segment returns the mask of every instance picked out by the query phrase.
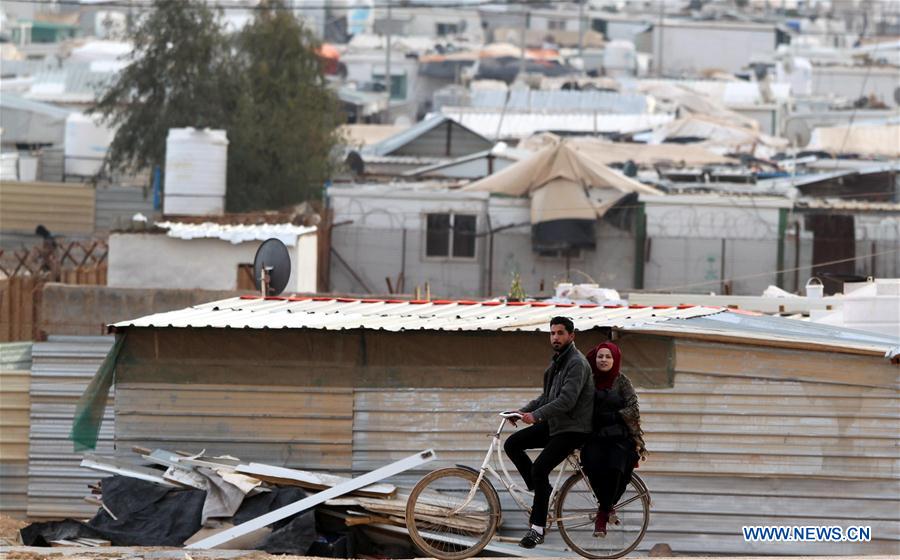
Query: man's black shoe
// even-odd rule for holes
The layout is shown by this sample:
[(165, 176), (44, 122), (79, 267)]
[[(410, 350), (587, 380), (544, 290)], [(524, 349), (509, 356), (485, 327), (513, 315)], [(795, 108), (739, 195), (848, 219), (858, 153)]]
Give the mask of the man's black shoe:
[(544, 535), (539, 533), (534, 529), (529, 529), (529, 530), (519, 543), (519, 546), (523, 548), (530, 549), (534, 548), (537, 545), (544, 543)]

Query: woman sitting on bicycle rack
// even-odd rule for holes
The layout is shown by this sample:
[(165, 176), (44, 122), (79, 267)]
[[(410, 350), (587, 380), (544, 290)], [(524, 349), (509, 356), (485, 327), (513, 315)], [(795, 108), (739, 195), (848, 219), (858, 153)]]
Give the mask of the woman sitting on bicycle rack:
[[(550, 343), (555, 353), (543, 376), (543, 393), (520, 409), (522, 421), (532, 425), (509, 436), (504, 445), (505, 450), (534, 496), (530, 519), (531, 527), (519, 544), (524, 548), (532, 548), (543, 543), (552, 487), (548, 475), (573, 451), (583, 445), (591, 428), (592, 387), (589, 364), (574, 344), (575, 330), (572, 320), (566, 317), (554, 317), (550, 322)], [(540, 448), (541, 452), (533, 463), (524, 450)]]
[(592, 433), (582, 450), (581, 456), (582, 464), (599, 503), (594, 532), (595, 537), (606, 536), (608, 522), (615, 513), (613, 506), (621, 498), (632, 476), (632, 472), (639, 460), (645, 458), (646, 451), (641, 428), (637, 395), (629, 379), (620, 372), (621, 356), (619, 348), (611, 342), (604, 342), (592, 349), (586, 356), (592, 371), (595, 389)]

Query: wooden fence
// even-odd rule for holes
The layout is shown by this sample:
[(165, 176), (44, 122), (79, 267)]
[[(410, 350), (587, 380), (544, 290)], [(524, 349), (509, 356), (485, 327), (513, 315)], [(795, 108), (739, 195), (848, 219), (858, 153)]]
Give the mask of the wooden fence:
[(108, 247), (105, 241), (97, 240), (83, 242), (75, 241), (60, 243), (51, 239), (36, 247), (13, 251), (0, 250), (0, 338), (0, 342), (35, 340), (43, 340), (39, 319), (42, 291), (45, 283), (50, 282), (85, 285), (105, 285), (107, 277), (107, 259)]

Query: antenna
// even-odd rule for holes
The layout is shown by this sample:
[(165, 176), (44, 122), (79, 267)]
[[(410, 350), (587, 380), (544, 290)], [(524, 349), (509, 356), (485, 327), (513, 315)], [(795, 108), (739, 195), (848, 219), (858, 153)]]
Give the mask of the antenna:
[(291, 262), (288, 250), (284, 243), (274, 237), (262, 242), (256, 253), (254, 260), (254, 280), (256, 289), (260, 290), (262, 296), (273, 296), (281, 294), (287, 285), (291, 274)]

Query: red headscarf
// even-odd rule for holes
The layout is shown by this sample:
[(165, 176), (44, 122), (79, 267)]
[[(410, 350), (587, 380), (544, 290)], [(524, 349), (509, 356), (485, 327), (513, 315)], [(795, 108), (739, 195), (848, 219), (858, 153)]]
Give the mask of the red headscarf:
[[(586, 357), (593, 373), (594, 382), (596, 389), (610, 389), (613, 383), (620, 373), (621, 359), (621, 354), (618, 346), (611, 342), (604, 342), (599, 344), (588, 352)], [(613, 366), (609, 372), (601, 372), (596, 365), (596, 359), (598, 352), (601, 348), (606, 348), (611, 352), (613, 359)]]

